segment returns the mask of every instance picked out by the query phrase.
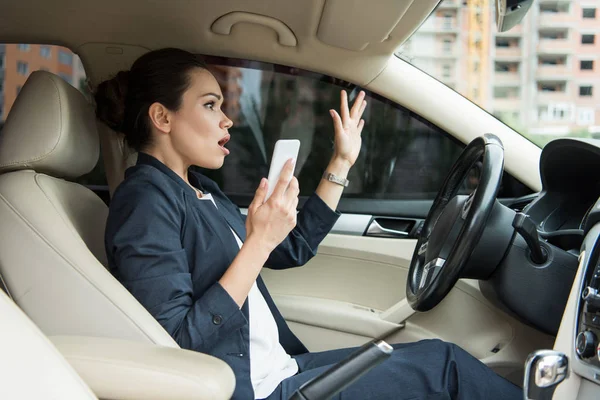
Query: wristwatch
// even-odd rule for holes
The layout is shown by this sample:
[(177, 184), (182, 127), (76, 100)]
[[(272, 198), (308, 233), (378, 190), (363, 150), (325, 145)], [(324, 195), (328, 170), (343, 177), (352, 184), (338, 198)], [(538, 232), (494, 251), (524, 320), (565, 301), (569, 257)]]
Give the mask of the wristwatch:
[(326, 171), (325, 171), (323, 175), (323, 179), (324, 179), (342, 186), (347, 187), (349, 183), (349, 180), (344, 178), (339, 177), (333, 174)]

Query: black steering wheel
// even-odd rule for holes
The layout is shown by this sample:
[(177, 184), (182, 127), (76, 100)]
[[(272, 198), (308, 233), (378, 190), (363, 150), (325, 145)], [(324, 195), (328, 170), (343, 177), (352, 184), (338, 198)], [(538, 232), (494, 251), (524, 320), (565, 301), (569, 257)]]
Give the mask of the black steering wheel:
[[(502, 177), (504, 160), (504, 149), (499, 138), (491, 134), (486, 134), (475, 139), (465, 148), (452, 168), (436, 198), (423, 225), (411, 262), (406, 287), (407, 300), (413, 309), (419, 311), (428, 311), (444, 299), (460, 277), (483, 232), (496, 200)], [(475, 163), (482, 159), (482, 166), (477, 188), (468, 196), (456, 196), (460, 186)]]

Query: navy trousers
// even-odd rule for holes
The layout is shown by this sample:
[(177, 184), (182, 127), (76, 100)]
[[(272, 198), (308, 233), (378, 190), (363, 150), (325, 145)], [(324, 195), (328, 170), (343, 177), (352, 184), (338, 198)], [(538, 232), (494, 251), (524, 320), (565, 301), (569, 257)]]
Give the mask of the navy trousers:
[[(393, 345), (394, 351), (390, 358), (367, 373), (352, 385), (337, 395), (334, 399), (353, 400), (413, 400), (422, 399), (439, 400), (453, 399), (520, 400), (524, 397), (521, 389), (498, 375), (478, 360), (456, 345), (437, 340), (425, 340), (414, 343)], [(353, 348), (313, 353), (308, 353), (296, 357), (299, 367), (299, 373), (283, 381), (268, 398), (268, 400), (286, 400), (304, 383), (323, 372), (353, 352)]]

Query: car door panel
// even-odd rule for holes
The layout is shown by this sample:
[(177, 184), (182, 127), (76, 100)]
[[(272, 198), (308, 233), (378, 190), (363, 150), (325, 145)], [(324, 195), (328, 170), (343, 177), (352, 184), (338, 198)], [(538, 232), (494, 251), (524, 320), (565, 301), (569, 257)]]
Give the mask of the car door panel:
[(409, 265), (416, 243), (415, 239), (379, 238), (331, 233), (322, 243), (316, 256), (304, 266), (286, 270), (264, 270), (261, 274), (282, 314), (292, 329), (312, 352), (360, 345), (371, 339), (393, 332), (387, 339), (394, 344), (433, 338), (439, 338), (459, 345), (506, 376), (521, 376), (522, 360), (527, 351), (543, 346), (552, 346), (553, 338), (527, 326), (499, 310), (482, 296), (476, 280), (460, 280), (447, 297), (434, 309), (425, 313), (413, 313), (405, 300), (405, 288)]

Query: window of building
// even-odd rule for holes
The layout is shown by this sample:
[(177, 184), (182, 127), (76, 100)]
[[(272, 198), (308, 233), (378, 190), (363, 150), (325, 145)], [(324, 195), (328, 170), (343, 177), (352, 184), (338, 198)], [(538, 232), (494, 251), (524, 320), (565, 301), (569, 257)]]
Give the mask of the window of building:
[(580, 63), (580, 69), (583, 70), (593, 70), (593, 65), (594, 61), (592, 60), (581, 60)]
[(565, 39), (568, 37), (568, 30), (566, 29), (554, 30), (556, 29), (548, 30), (544, 29), (539, 31), (539, 35), (540, 39), (554, 40), (558, 40)]
[(71, 84), (72, 84), (72, 77), (71, 75), (60, 72), (61, 73), (58, 73), (59, 76), (68, 83)]
[(59, 63), (65, 65), (72, 65), (73, 57), (72, 53), (69, 53), (63, 50), (59, 50), (58, 57)]
[(567, 63), (567, 57), (565, 56), (545, 55), (541, 55), (539, 56), (538, 57), (538, 64), (540, 65), (555, 66), (562, 65), (566, 65)]
[(40, 54), (43, 58), (47, 59), (51, 58), (51, 47), (49, 46), (40, 46)]
[(584, 108), (579, 108), (577, 111), (577, 124), (583, 126), (593, 125), (595, 122), (595, 113), (593, 108), (586, 107)]
[(566, 83), (550, 82), (542, 82), (538, 84), (538, 91), (543, 92), (565, 92), (566, 90)]
[(512, 38), (497, 36), (495, 39), (495, 46), (498, 48), (518, 48), (520, 45), (520, 39), (518, 38)]
[(446, 53), (450, 53), (452, 49), (452, 41), (449, 39), (444, 39), (443, 42), (443, 51)]
[(17, 73), (20, 75), (28, 75), (29, 71), (29, 66), (27, 62), (21, 61), (17, 61)]
[(596, 17), (596, 8), (583, 8), (582, 13), (582, 17), (585, 19), (595, 19)]
[(451, 66), (447, 64), (444, 64), (442, 68), (442, 76), (445, 78), (450, 78), (451, 72), (450, 74), (451, 68)]
[(579, 94), (581, 97), (585, 97), (592, 96), (593, 94), (593, 87), (590, 85), (586, 85), (584, 86), (580, 86), (579, 89)]
[(16, 95), (18, 96), (22, 88), (22, 85), (17, 85), (16, 88)]
[(496, 62), (495, 65), (495, 71), (498, 72), (509, 72), (508, 64), (506, 63), (500, 63)]
[(544, 14), (548, 14), (567, 13), (569, 12), (569, 3), (568, 3), (557, 1), (554, 2), (540, 3), (540, 13)]
[(493, 95), (494, 93), (494, 98), (499, 99), (517, 98), (519, 95), (519, 89), (516, 87), (495, 87), (494, 90)]
[(595, 42), (595, 35), (593, 34), (583, 34), (581, 37), (581, 43), (584, 44), (594, 44)]
[(453, 16), (450, 14), (446, 14), (445, 16), (444, 14), (443, 26), (445, 30), (451, 30), (453, 27)]
[(26, 52), (30, 51), (30, 45), (28, 44), (18, 44), (17, 47), (18, 50), (22, 52)]
[(555, 104), (545, 107), (540, 107), (538, 116), (541, 121), (552, 122), (562, 122), (571, 121), (573, 117), (574, 113), (574, 107), (572, 104), (558, 103), (560, 104)]

